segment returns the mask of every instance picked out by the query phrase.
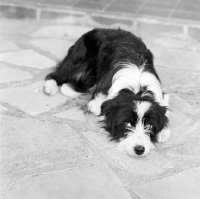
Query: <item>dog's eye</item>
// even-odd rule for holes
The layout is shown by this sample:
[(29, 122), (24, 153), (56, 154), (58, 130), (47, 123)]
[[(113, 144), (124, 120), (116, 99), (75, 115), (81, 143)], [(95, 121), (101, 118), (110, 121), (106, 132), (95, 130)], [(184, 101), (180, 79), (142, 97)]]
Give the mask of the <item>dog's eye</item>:
[(151, 129), (154, 127), (150, 124), (149, 124), (145, 126), (147, 127), (145, 128)]
[(131, 127), (131, 124), (127, 122), (126, 125), (127, 127)]

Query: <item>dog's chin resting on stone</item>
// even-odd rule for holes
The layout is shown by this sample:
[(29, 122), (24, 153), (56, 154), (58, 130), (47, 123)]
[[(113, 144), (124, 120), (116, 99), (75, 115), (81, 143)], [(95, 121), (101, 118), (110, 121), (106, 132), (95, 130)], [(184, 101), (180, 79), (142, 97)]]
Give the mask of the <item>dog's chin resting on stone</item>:
[(142, 40), (131, 33), (120, 29), (93, 29), (82, 36), (76, 41), (74, 45), (70, 47), (66, 56), (57, 66), (52, 73), (47, 75), (44, 85), (44, 92), (48, 95), (54, 95), (58, 92), (59, 88), (62, 94), (72, 98), (76, 98), (86, 93), (91, 93), (91, 98), (87, 106), (88, 110), (95, 115), (100, 116), (102, 127), (109, 133), (111, 141), (117, 141), (119, 151), (125, 151), (128, 155), (136, 157), (144, 156), (148, 154), (150, 150), (155, 148), (155, 142), (164, 142), (170, 137), (170, 131), (168, 124), (169, 109), (168, 107), (169, 95), (164, 93), (162, 90), (161, 82), (154, 67), (153, 56), (151, 52), (142, 41)]

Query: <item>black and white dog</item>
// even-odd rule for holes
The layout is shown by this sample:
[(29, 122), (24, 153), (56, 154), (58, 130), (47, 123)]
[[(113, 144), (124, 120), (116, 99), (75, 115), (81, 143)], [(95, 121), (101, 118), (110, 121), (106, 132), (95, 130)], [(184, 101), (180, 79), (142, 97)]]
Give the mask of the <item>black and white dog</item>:
[(90, 91), (92, 94), (91, 99), (88, 104), (88, 110), (94, 114), (103, 117), (102, 123), (105, 130), (109, 132), (112, 140), (119, 141), (118, 149), (125, 151), (130, 155), (137, 156), (146, 156), (154, 146), (154, 142), (164, 142), (170, 137), (170, 130), (168, 126), (168, 115), (169, 111), (168, 106), (169, 95), (163, 93), (160, 80), (155, 70), (153, 62), (153, 55), (147, 48), (141, 39), (126, 31), (119, 29), (95, 29), (85, 34), (77, 40), (75, 44), (69, 48), (67, 55), (54, 71), (47, 76), (44, 85), (44, 92), (49, 95), (55, 95), (61, 85), (61, 94), (74, 98)]

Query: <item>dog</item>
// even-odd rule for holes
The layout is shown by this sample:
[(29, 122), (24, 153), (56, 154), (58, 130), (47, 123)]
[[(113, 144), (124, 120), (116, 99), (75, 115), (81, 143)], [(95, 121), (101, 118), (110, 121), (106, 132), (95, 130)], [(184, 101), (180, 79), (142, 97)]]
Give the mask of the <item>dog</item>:
[(128, 155), (138, 157), (147, 155), (155, 146), (155, 142), (164, 142), (170, 137), (169, 118), (169, 94), (162, 92), (161, 82), (154, 67), (153, 59), (153, 55), (140, 38), (129, 32), (121, 29), (101, 29), (96, 28), (86, 33), (77, 40), (74, 45), (70, 47), (66, 56), (58, 65), (53, 72), (46, 76), (44, 87), (44, 92), (49, 95), (53, 95), (57, 93), (60, 86), (60, 90), (63, 95), (73, 98), (76, 98), (86, 93), (91, 92), (91, 99), (87, 105), (89, 111), (94, 114), (103, 118), (101, 122), (104, 129), (108, 132), (112, 140), (119, 142), (118, 147), (119, 150), (127, 152)]

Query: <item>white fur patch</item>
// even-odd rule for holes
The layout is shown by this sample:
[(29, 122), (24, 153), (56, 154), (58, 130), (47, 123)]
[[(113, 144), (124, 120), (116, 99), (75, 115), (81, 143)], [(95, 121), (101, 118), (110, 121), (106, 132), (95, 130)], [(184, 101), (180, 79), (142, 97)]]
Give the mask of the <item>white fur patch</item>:
[(120, 70), (113, 76), (112, 85), (109, 91), (108, 98), (111, 99), (116, 96), (119, 91), (124, 88), (129, 88), (130, 90), (134, 89), (133, 91), (137, 93), (139, 90), (139, 80), (141, 71), (139, 70), (137, 66), (133, 64), (120, 63), (115, 67), (121, 66), (125, 67)]
[(165, 129), (163, 129), (157, 136), (157, 141), (161, 143), (162, 143), (166, 141), (167, 141), (171, 134), (171, 132), (169, 128)]
[(59, 89), (57, 84), (55, 80), (51, 79), (52, 80), (46, 80), (43, 87), (44, 93), (48, 95), (54, 95), (58, 92), (58, 88)]
[(93, 113), (93, 114), (98, 116), (99, 115), (101, 114), (101, 106), (104, 101), (106, 101), (106, 96), (101, 93), (100, 93), (96, 95), (95, 98), (88, 103), (88, 110)]
[(130, 133), (127, 138), (123, 139), (121, 139), (117, 147), (118, 150), (120, 151), (124, 151), (129, 155), (133, 156), (138, 157), (138, 155), (135, 153), (134, 148), (135, 147), (139, 145), (143, 146), (145, 149), (144, 153), (141, 155), (140, 156), (145, 156), (151, 151), (149, 150), (155, 149), (155, 147), (150, 140), (149, 136), (144, 134), (139, 135), (135, 133)]
[(136, 102), (137, 115), (138, 115), (140, 119), (143, 118), (144, 114), (150, 109), (151, 105), (151, 103), (149, 102), (145, 102), (147, 101), (142, 102), (138, 101), (139, 102)]
[(73, 87), (69, 86), (71, 85), (66, 83), (62, 85), (61, 88), (61, 93), (66, 96), (71, 98), (75, 98), (79, 97), (82, 93), (77, 92), (71, 88)]
[(118, 67), (122, 66), (123, 68), (120, 70), (113, 76), (112, 85), (108, 93), (108, 99), (111, 99), (116, 96), (121, 89), (127, 88), (131, 90), (135, 93), (138, 93), (142, 85), (143, 86), (147, 86), (148, 90), (153, 92), (157, 101), (160, 102), (162, 101), (162, 92), (160, 83), (156, 77), (151, 73), (147, 71), (144, 71), (144, 66), (137, 67), (136, 65), (129, 63), (119, 63), (115, 66)]
[(141, 86), (147, 86), (147, 90), (152, 91), (154, 94), (157, 102), (161, 102), (162, 98), (162, 91), (160, 83), (158, 80), (153, 74), (146, 71), (141, 74), (140, 83)]
[(139, 120), (134, 129), (134, 127), (130, 127), (131, 132), (128, 135), (125, 139), (121, 139), (119, 144), (117, 148), (121, 151), (125, 151), (128, 154), (132, 156), (139, 156), (135, 153), (134, 148), (135, 147), (139, 145), (139, 146), (143, 146), (145, 150), (143, 154), (139, 155), (140, 156), (145, 156), (149, 153), (151, 149), (155, 149), (155, 147), (152, 143), (149, 136), (145, 133), (149, 130), (145, 128), (144, 127), (144, 122), (143, 124), (142, 120)]

